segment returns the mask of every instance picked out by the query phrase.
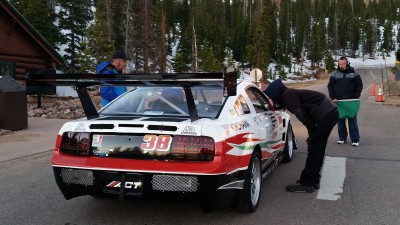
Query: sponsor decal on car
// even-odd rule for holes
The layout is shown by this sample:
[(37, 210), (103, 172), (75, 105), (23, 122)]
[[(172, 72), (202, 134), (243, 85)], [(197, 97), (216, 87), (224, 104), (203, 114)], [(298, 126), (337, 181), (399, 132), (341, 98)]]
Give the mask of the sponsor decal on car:
[[(133, 181), (125, 181), (125, 185), (124, 188), (129, 189), (137, 189), (141, 187), (142, 187), (142, 182), (140, 181), (135, 182)], [(111, 182), (105, 186), (108, 188), (117, 188), (121, 187), (121, 181), (113, 181)]]
[(246, 120), (242, 120), (240, 121), (235, 123), (229, 124), (220, 125), (224, 128), (224, 134), (225, 136), (229, 136), (233, 134), (235, 132), (248, 128), (252, 127), (251, 126)]
[(93, 147), (101, 147), (102, 145), (103, 139), (103, 135), (93, 135), (92, 146)]
[(173, 139), (171, 136), (167, 135), (161, 135), (157, 136), (157, 135), (146, 134), (143, 139), (144, 143), (141, 144), (141, 148), (145, 154), (146, 153), (156, 151), (169, 151)]
[(181, 134), (186, 134), (197, 135), (197, 133), (194, 127), (192, 126), (186, 126), (182, 132)]
[(161, 115), (165, 112), (161, 111), (146, 111), (142, 114), (147, 115)]
[(86, 127), (84, 123), (78, 123), (74, 130), (77, 131), (86, 131)]

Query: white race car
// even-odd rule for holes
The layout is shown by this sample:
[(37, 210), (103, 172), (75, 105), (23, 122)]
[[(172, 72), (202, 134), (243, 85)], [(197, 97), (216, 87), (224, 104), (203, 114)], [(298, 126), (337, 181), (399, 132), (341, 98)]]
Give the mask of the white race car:
[[(202, 73), (198, 74), (164, 74), (124, 75), (115, 77), (98, 75), (28, 75), (26, 84), (31, 86), (54, 85), (75, 85), (87, 117), (65, 123), (58, 133), (52, 164), (57, 185), (67, 200), (84, 195), (115, 195), (122, 199), (128, 196), (147, 196), (156, 194), (183, 193), (199, 197), (204, 211), (211, 211), (222, 201), (244, 212), (255, 212), (259, 204), (262, 180), (281, 161), (290, 162), (297, 145), (290, 122), (290, 115), (283, 109), (274, 109), (269, 99), (252, 82), (236, 80), (236, 73)], [(93, 85), (129, 85), (135, 87), (97, 112), (85, 88)]]

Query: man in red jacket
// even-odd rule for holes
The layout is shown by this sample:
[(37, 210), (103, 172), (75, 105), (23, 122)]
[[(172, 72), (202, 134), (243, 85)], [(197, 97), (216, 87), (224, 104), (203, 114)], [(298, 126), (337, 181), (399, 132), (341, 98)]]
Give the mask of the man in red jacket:
[(278, 79), (269, 84), (269, 85), (264, 92), (275, 104), (285, 108), (296, 116), (306, 127), (308, 131), (308, 153), (305, 166), (301, 173), (300, 179), (293, 185), (286, 186), (286, 190), (290, 192), (306, 193), (310, 193), (319, 188), (321, 174), (320, 174), (324, 159), (327, 142), (331, 132), (338, 119), (338, 112), (336, 106), (329, 97), (319, 92), (311, 90), (295, 89), (288, 88)]

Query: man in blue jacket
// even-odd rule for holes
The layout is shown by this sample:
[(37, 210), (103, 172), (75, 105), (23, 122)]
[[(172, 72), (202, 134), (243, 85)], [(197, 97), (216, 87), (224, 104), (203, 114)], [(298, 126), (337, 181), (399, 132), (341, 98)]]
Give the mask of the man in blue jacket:
[[(103, 62), (96, 67), (96, 73), (99, 74), (122, 74), (127, 64), (127, 58), (125, 52), (121, 50), (118, 50), (113, 53), (111, 59), (113, 60), (110, 62), (106, 62), (108, 61)], [(100, 89), (100, 95), (102, 98), (102, 105), (103, 107), (123, 93), (126, 92), (126, 87), (120, 86), (101, 86)]]

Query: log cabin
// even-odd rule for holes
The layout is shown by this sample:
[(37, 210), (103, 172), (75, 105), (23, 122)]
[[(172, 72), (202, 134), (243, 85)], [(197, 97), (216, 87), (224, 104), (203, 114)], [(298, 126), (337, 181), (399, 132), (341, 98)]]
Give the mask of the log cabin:
[(24, 81), (26, 73), (30, 71), (35, 71), (43, 69), (53, 69), (64, 64), (63, 58), (28, 21), (23, 17), (13, 5), (6, 0), (0, 0), (0, 75), (9, 75), (15, 79), (20, 81)]

